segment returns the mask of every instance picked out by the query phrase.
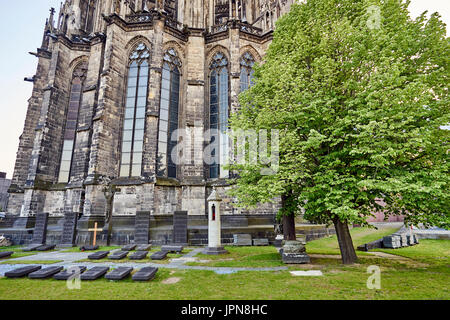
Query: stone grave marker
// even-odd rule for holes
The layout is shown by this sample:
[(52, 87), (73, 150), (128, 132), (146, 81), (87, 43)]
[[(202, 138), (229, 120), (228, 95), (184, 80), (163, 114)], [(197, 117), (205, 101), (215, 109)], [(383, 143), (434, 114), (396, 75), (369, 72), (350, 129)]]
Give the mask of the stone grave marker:
[(173, 244), (179, 244), (185, 246), (189, 245), (188, 244), (188, 240), (187, 236), (188, 236), (187, 230), (188, 224), (188, 212), (186, 211), (176, 211), (173, 216)]
[(76, 267), (72, 267), (61, 272), (53, 276), (55, 277), (52, 277), (56, 280), (70, 280), (68, 279), (74, 276), (79, 275), (80, 275), (86, 271), (87, 267), (83, 266), (78, 266)]
[(122, 251), (126, 251), (127, 252), (135, 250), (136, 246), (135, 244), (129, 244), (131, 245), (127, 245), (121, 248)]
[(153, 246), (149, 244), (145, 245), (145, 244), (143, 245), (139, 245), (136, 247), (136, 251), (150, 251), (152, 247)]
[(108, 251), (99, 251), (97, 252), (92, 254), (88, 256), (88, 259), (93, 260), (100, 260), (107, 257), (110, 252)]
[(108, 280), (118, 281), (122, 280), (126, 278), (131, 274), (134, 269), (131, 267), (119, 267), (106, 274), (105, 278)]
[(7, 258), (11, 256), (14, 252), (10, 251), (6, 251), (4, 252), (0, 252), (0, 259), (5, 258)]
[(123, 251), (119, 250), (114, 252), (110, 255), (109, 255), (108, 259), (113, 260), (121, 260), (126, 258), (129, 253), (128, 251)]
[(161, 251), (166, 251), (170, 253), (182, 253), (182, 252), (184, 249), (185, 248), (181, 245), (166, 245), (161, 247)]
[(167, 251), (161, 251), (157, 252), (152, 255), (151, 254), (151, 259), (154, 260), (164, 260), (167, 256), (169, 252)]
[(28, 278), (33, 279), (44, 279), (49, 278), (62, 271), (64, 267), (60, 266), (53, 266), (47, 268), (41, 269), (37, 271), (33, 272), (28, 275)]
[(148, 245), (149, 241), (149, 237), (150, 217), (150, 212), (138, 212), (136, 213), (135, 222), (135, 243), (139, 245)]
[(252, 238), (251, 234), (234, 234), (233, 236), (234, 240), (233, 245), (236, 246), (252, 246)]
[(142, 260), (146, 258), (149, 253), (148, 251), (137, 251), (133, 253), (129, 256), (130, 261), (131, 260)]
[(152, 267), (144, 267), (134, 274), (132, 278), (133, 281), (148, 281), (153, 279), (158, 271), (158, 268)]
[(106, 274), (109, 270), (111, 268), (107, 267), (95, 267), (93, 268), (88, 270), (81, 275), (80, 279), (83, 280), (90, 280), (88, 281), (96, 280), (100, 278)]
[(39, 247), (45, 244), (46, 242), (48, 219), (49, 214), (47, 213), (38, 213), (37, 215), (36, 213), (36, 218), (31, 245), (30, 245), (22, 250), (27, 252), (36, 250)]
[(29, 266), (21, 267), (5, 273), (5, 277), (10, 278), (20, 278), (26, 276), (31, 273), (41, 269), (41, 266), (37, 265), (31, 265)]
[(261, 239), (253, 239), (253, 246), (269, 246), (269, 240), (265, 238)]
[(72, 212), (68, 212), (70, 213), (65, 213), (63, 225), (63, 229), (61, 237), (61, 241), (60, 246), (63, 247), (72, 247), (75, 245), (76, 231), (77, 224), (78, 220), (78, 213)]

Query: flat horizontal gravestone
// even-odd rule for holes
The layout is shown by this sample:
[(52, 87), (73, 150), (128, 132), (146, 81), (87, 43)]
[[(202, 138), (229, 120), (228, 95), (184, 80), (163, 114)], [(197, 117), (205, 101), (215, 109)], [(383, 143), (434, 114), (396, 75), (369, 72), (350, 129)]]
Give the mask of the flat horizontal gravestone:
[(108, 251), (100, 251), (95, 253), (94, 253), (88, 256), (88, 259), (93, 260), (98, 260), (106, 258), (110, 252)]
[(120, 250), (125, 251), (133, 251), (136, 247), (136, 245), (135, 244), (132, 244), (122, 247), (122, 249)]
[(184, 247), (180, 245), (166, 245), (161, 247), (161, 251), (166, 251), (172, 253), (181, 253), (184, 249)]
[(253, 246), (269, 246), (269, 240), (267, 239), (254, 239), (253, 242)]
[(161, 251), (154, 253), (151, 257), (152, 260), (164, 260), (167, 256), (169, 252), (167, 251)]
[(6, 251), (4, 252), (0, 252), (0, 259), (5, 258), (7, 258), (11, 256), (14, 252), (10, 251)]
[(233, 245), (236, 246), (252, 246), (252, 238), (251, 234), (235, 234), (233, 235), (234, 239)]
[(56, 245), (43, 245), (41, 246), (37, 248), (36, 247), (36, 251), (50, 251), (54, 249), (55, 249)]
[(72, 278), (72, 279), (80, 275), (84, 272), (85, 272), (87, 268), (84, 266), (74, 266), (76, 267), (71, 267), (67, 269), (56, 274), (53, 278), (56, 280), (68, 280)]
[(99, 246), (97, 245), (94, 246), (90, 245), (86, 245), (88, 246), (84, 246), (80, 247), (80, 251), (94, 251), (99, 249)]
[(132, 280), (135, 281), (149, 281), (153, 279), (158, 271), (158, 268), (150, 267), (145, 267), (141, 269), (138, 272), (133, 275)]
[(80, 279), (83, 280), (90, 280), (88, 281), (96, 280), (100, 278), (106, 274), (109, 270), (111, 268), (107, 267), (95, 267), (93, 268), (88, 270), (81, 275)]
[(111, 280), (118, 281), (122, 280), (126, 278), (131, 274), (134, 269), (131, 267), (120, 267), (116, 269), (115, 269), (107, 274), (105, 277), (106, 279)]
[(27, 248), (22, 249), (22, 251), (27, 252), (34, 251), (38, 248), (42, 246), (42, 244), (33, 244), (26, 247)]
[(114, 252), (110, 255), (109, 255), (108, 259), (113, 260), (121, 260), (126, 258), (129, 253), (128, 251), (118, 251)]
[(146, 258), (149, 253), (148, 251), (137, 251), (133, 253), (129, 256), (130, 261), (131, 260), (142, 260)]
[(62, 271), (64, 267), (60, 266), (55, 266), (51, 267), (45, 268), (31, 273), (27, 276), (31, 279), (44, 279), (49, 278)]
[(37, 271), (41, 269), (41, 266), (35, 265), (29, 265), (31, 266), (22, 267), (5, 273), (5, 277), (10, 278), (18, 278), (26, 276), (31, 273)]
[(136, 251), (150, 251), (152, 247), (153, 246), (149, 244), (147, 245), (140, 245), (136, 247)]
[(291, 271), (290, 273), (294, 276), (323, 276), (323, 273), (319, 270), (312, 270), (310, 271)]

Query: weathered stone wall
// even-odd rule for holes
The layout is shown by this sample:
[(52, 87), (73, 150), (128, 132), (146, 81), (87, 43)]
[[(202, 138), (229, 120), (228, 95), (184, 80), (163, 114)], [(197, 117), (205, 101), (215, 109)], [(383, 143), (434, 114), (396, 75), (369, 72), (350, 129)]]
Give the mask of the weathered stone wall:
[[(77, 212), (84, 220), (79, 229), (85, 230), (93, 220), (105, 216), (106, 202), (103, 190), (110, 182), (120, 188), (114, 198), (113, 217), (133, 217), (137, 211), (146, 211), (156, 216), (169, 215), (178, 210), (187, 210), (190, 216), (202, 216), (206, 214), (206, 200), (214, 184), (223, 198), (222, 211), (224, 215), (250, 214), (274, 215), (278, 210), (280, 204), (266, 204), (253, 209), (239, 209), (225, 191), (230, 188), (226, 180), (210, 180), (208, 167), (203, 161), (202, 151), (207, 143), (198, 138), (209, 125), (209, 68), (213, 54), (223, 52), (229, 60), (230, 106), (233, 113), (239, 109), (238, 96), (240, 88), (240, 59), (247, 51), (260, 63), (272, 39), (272, 30), (263, 28), (268, 12), (272, 22), (288, 9), (292, 1), (246, 1), (245, 13), (230, 5), (229, 21), (219, 30), (214, 23), (214, 0), (178, 1), (178, 21), (173, 21), (160, 11), (141, 13), (142, 1), (136, 1), (136, 8), (131, 8), (123, 1), (98, 1), (93, 16), (93, 32), (89, 34), (85, 31), (87, 12), (74, 10), (78, 2), (65, 2), (56, 27), (47, 24), (45, 29), (53, 35), (44, 37), (43, 47), (38, 51), (38, 64), (32, 96), (30, 100), (23, 133), (20, 141), (8, 210), (13, 215), (32, 216), (40, 212), (47, 212), (53, 217), (62, 217), (66, 213)], [(144, 144), (142, 177), (119, 178), (126, 80), (130, 53), (142, 41), (151, 51)], [(164, 53), (169, 49), (174, 49), (181, 61), (179, 128), (187, 130), (183, 141), (190, 141), (183, 153), (190, 160), (177, 168), (177, 179), (156, 176), (156, 165), (158, 150), (158, 131), (160, 111), (161, 76)], [(58, 177), (73, 69), (82, 62), (87, 62), (88, 66), (80, 108), (69, 184), (59, 184)], [(260, 25), (264, 31), (247, 24)]]

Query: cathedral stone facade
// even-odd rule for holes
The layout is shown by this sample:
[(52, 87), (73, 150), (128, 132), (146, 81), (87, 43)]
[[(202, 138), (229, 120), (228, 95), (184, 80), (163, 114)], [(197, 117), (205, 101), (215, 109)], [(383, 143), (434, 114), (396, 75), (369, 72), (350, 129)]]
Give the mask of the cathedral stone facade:
[[(191, 245), (205, 243), (207, 200), (214, 186), (224, 199), (221, 210), (224, 220), (225, 242), (231, 239), (233, 233), (249, 233), (262, 237), (271, 237), (278, 206), (271, 204), (248, 210), (236, 208), (226, 192), (230, 187), (230, 174), (217, 163), (207, 165), (201, 155), (207, 142), (194, 138), (211, 128), (221, 131), (226, 127), (229, 114), (238, 110), (238, 94), (252, 85), (252, 65), (261, 61), (271, 41), (275, 21), (290, 9), (292, 0), (65, 0), (57, 16), (53, 8), (46, 24), (41, 47), (34, 54), (38, 60), (37, 72), (31, 80), (34, 85), (19, 146), (8, 206), (9, 228), (32, 226), (33, 217), (40, 212), (50, 214), (49, 236), (57, 243), (64, 224), (75, 212), (77, 223), (76, 243), (82, 244), (90, 241), (88, 229), (97, 221), (101, 227), (108, 213), (108, 197), (105, 192), (115, 186), (112, 199), (113, 243), (133, 242), (134, 218), (138, 212), (150, 213), (150, 237), (152, 241), (169, 242), (171, 237), (171, 216), (178, 211), (187, 211), (189, 216), (189, 237)], [(183, 130), (186, 145), (183, 164), (176, 161), (177, 153), (172, 151), (177, 142), (171, 138), (176, 130)]]

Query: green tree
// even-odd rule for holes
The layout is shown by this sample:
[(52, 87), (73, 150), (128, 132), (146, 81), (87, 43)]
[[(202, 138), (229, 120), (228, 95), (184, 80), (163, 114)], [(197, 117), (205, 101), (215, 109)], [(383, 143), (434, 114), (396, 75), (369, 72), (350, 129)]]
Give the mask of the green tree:
[[(344, 263), (354, 263), (357, 259), (348, 228), (349, 224), (367, 225), (366, 219), (376, 211), (385, 210), (388, 215), (406, 215), (406, 223), (413, 224), (421, 223), (449, 227), (449, 131), (440, 128), (450, 122), (448, 93), (450, 48), (445, 26), (436, 12), (428, 20), (425, 13), (413, 20), (409, 15), (408, 4), (400, 0), (310, 0), (292, 7), (291, 11), (279, 20), (272, 43), (262, 64), (255, 68), (256, 84), (240, 96), (241, 110), (231, 118), (231, 129), (279, 129), (280, 168), (274, 175), (261, 175), (262, 164), (234, 164), (229, 167), (239, 173), (232, 194), (237, 196), (241, 205), (250, 206), (282, 198), (282, 208), (279, 214), (285, 221), (285, 239), (295, 239), (294, 217), (304, 208), (305, 218), (312, 222), (334, 224)], [(379, 199), (383, 199), (386, 205), (379, 205)]]

